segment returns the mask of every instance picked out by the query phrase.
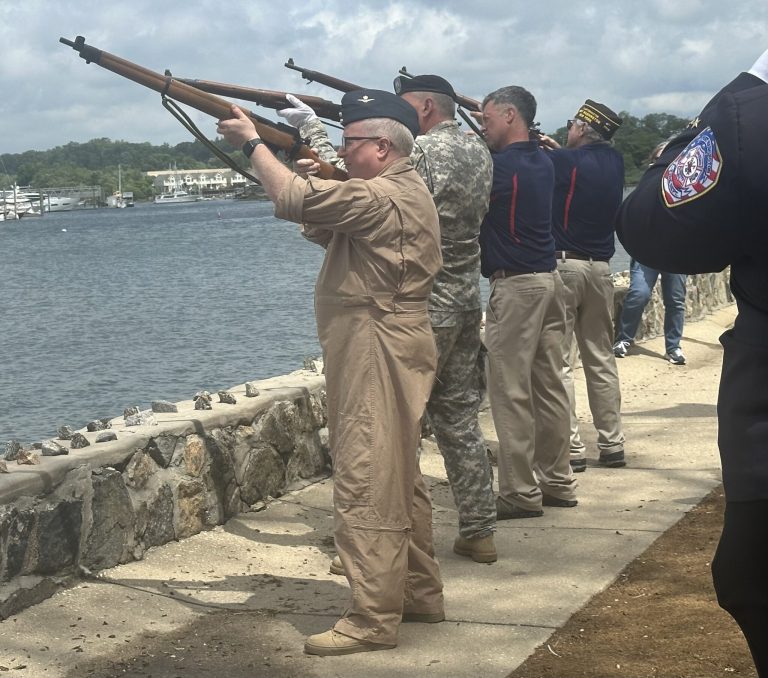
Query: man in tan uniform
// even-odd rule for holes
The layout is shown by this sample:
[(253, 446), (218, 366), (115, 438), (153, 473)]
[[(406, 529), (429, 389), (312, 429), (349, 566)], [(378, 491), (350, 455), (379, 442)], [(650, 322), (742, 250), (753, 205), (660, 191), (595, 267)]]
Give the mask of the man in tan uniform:
[(332, 655), (395, 648), (400, 620), (437, 622), (444, 619), (442, 585), (432, 543), (431, 502), (416, 459), (421, 420), (434, 378), (437, 354), (426, 307), (433, 279), (442, 266), (437, 212), (428, 190), (408, 159), (418, 127), (416, 112), (408, 103), (390, 93), (373, 89), (347, 93), (342, 100), (344, 127), (340, 156), (344, 159), (350, 178), (347, 182), (299, 177), (283, 166), (261, 142), (250, 120), (234, 106), (231, 119), (220, 121), (218, 130), (233, 146), (242, 144), (279, 217), (302, 224), (304, 236), (327, 249), (316, 285), (316, 319), (325, 361), (330, 441), (333, 456), (335, 540), (353, 594), (350, 608), (330, 631), (308, 637), (304, 650), (311, 654)]

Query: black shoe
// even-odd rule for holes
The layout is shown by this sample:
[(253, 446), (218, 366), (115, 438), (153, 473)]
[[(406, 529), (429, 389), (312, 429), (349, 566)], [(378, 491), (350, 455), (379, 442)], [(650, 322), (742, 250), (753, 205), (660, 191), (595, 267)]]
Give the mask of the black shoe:
[(587, 462), (586, 458), (582, 459), (570, 459), (570, 465), (573, 473), (585, 472), (587, 468)]
[(574, 499), (562, 499), (558, 498), (542, 493), (542, 502), (543, 506), (564, 508), (568, 508), (575, 507), (578, 503), (578, 501)]
[(601, 454), (599, 458), (599, 463), (604, 466), (610, 468), (615, 468), (624, 467), (626, 463), (623, 449), (619, 451), (603, 455)]
[(541, 517), (543, 514), (543, 510), (529, 510), (508, 504), (499, 498), (496, 499), (497, 520), (516, 519)]

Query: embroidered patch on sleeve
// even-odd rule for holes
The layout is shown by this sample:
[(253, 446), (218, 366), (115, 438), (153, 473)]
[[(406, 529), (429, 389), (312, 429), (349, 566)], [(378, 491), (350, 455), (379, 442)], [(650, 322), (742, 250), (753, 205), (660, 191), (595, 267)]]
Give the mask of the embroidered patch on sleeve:
[(662, 183), (661, 188), (665, 204), (670, 208), (680, 206), (700, 197), (713, 188), (718, 181), (722, 167), (722, 159), (713, 131), (709, 126), (702, 130), (669, 165), (662, 176)]

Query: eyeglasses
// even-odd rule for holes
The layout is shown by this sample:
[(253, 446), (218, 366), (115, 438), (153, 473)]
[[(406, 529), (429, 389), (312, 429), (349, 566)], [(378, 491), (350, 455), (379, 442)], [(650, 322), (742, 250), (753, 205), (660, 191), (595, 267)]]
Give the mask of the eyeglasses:
[(341, 148), (348, 151), (349, 143), (354, 141), (371, 140), (378, 140), (384, 138), (380, 136), (341, 136)]

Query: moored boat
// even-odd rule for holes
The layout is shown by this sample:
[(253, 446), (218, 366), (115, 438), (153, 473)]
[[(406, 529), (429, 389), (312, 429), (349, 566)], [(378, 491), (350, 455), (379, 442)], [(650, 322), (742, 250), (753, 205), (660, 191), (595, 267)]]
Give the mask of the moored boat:
[(170, 192), (156, 196), (154, 200), (155, 204), (175, 204), (196, 202), (202, 200), (202, 196), (188, 193), (188, 192), (181, 190)]

